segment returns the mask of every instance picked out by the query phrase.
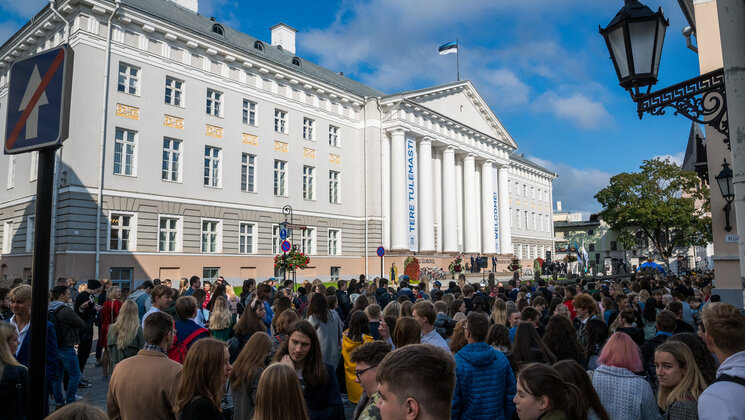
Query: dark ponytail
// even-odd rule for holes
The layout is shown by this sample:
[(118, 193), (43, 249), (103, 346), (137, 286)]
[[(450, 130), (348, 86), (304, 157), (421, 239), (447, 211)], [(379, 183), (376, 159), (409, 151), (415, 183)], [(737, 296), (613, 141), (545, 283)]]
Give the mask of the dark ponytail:
[(571, 383), (565, 382), (554, 368), (538, 363), (531, 363), (523, 368), (519, 374), (518, 380), (526, 391), (537, 398), (546, 395), (550, 401), (550, 406), (549, 411), (554, 410), (562, 410), (568, 419), (587, 420), (588, 416), (588, 408), (578, 387)]

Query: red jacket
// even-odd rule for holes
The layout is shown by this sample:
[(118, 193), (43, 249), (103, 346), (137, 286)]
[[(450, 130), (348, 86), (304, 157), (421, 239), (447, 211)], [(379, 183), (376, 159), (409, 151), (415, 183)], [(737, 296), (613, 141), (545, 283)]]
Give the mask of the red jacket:
[(107, 339), (108, 329), (111, 324), (115, 323), (121, 308), (122, 302), (115, 300), (107, 300), (103, 306), (100, 313), (101, 329), (101, 333), (99, 336), (99, 340), (103, 348), (107, 348)]
[(574, 320), (574, 317), (575, 319), (577, 315), (574, 308), (572, 299), (566, 299), (563, 304), (568, 307), (569, 310), (571, 315), (571, 319)]

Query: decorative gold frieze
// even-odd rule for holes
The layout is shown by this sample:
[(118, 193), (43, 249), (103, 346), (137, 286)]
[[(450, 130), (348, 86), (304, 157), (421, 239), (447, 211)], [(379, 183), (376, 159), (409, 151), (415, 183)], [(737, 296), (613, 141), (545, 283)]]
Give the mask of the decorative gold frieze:
[(223, 128), (221, 127), (215, 126), (208, 124), (206, 124), (206, 135), (209, 136), (219, 138), (223, 138)]
[(183, 130), (184, 128), (184, 119), (179, 117), (169, 115), (165, 114), (164, 117), (164, 126), (170, 127)]
[(288, 151), (288, 143), (276, 141), (274, 143), (274, 150), (281, 152), (287, 153)]
[(255, 135), (244, 133), (242, 133), (242, 142), (243, 144), (247, 144), (255, 146), (258, 145), (258, 137)]
[(139, 108), (132, 106), (121, 104), (116, 104), (116, 115), (119, 116), (135, 120), (139, 120), (140, 116), (140, 112)]

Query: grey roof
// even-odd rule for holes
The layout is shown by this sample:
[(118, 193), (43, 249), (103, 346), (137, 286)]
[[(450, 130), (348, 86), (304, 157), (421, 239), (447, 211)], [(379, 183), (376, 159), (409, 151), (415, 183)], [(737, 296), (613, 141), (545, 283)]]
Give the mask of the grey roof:
[(554, 228), (575, 228), (592, 227), (596, 227), (600, 225), (600, 221), (572, 221), (570, 222), (566, 221), (554, 221)]
[(403, 91), (388, 95), (391, 97), (407, 96), (412, 94), (421, 93), (432, 90), (443, 90), (449, 88), (453, 86), (464, 85), (469, 82), (468, 78), (463, 80), (450, 82), (441, 85), (435, 86), (431, 86), (419, 89)]
[(539, 170), (549, 173), (553, 174), (558, 177), (558, 174), (531, 161), (526, 158), (523, 153), (511, 153), (510, 158)]
[[(202, 16), (169, 0), (122, 0), (123, 4), (146, 14), (166, 21), (226, 45), (237, 49), (251, 56), (262, 58), (291, 70), (325, 82), (334, 86), (362, 97), (372, 97), (385, 96), (385, 93), (348, 78), (311, 62), (301, 59), (301, 67), (292, 64), (292, 60), (296, 55), (287, 51), (231, 28), (223, 23), (213, 21), (208, 17)], [(220, 23), (224, 30), (224, 35), (220, 35), (212, 31), (214, 23)], [(264, 52), (256, 50), (253, 45), (257, 40), (262, 42), (264, 46)]]

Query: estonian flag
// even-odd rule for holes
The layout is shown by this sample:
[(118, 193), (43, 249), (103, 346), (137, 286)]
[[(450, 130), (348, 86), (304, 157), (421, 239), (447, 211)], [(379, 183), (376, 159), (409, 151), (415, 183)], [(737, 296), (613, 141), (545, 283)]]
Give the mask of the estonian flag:
[(454, 41), (440, 46), (438, 50), (440, 55), (444, 55), (452, 53), (456, 53), (458, 52), (458, 48), (457, 41)]

